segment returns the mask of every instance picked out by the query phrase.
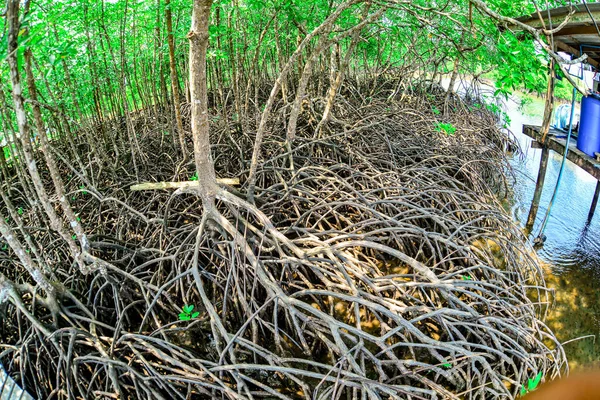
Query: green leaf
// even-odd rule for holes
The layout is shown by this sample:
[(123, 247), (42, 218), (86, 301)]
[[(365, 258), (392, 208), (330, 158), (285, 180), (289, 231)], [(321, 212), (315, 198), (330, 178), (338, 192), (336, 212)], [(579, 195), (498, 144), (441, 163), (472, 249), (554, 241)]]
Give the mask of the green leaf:
[(441, 365), (445, 368), (448, 369), (452, 368), (452, 364), (450, 363), (445, 363)]
[(197, 318), (199, 316), (200, 312), (194, 312), (191, 317), (193, 318)]
[(525, 386), (522, 386), (521, 388), (520, 395), (523, 396), (527, 394), (527, 390), (526, 390)]
[(182, 308), (182, 309), (185, 313), (189, 314), (193, 311), (194, 307), (194, 305), (187, 305)]
[(180, 313), (179, 315), (179, 319), (182, 321), (186, 321), (191, 319), (190, 315), (189, 315), (185, 313)]
[(456, 127), (455, 127), (450, 123), (437, 123), (435, 126), (435, 130), (438, 132), (443, 133), (449, 136), (453, 136), (454, 135), (456, 131)]
[(461, 276), (462, 280), (469, 280), (469, 281), (473, 279), (469, 276), (463, 275)]
[(197, 171), (195, 174), (190, 177), (190, 181), (197, 181), (198, 179)]
[(535, 390), (538, 386), (542, 378), (543, 374), (543, 373), (541, 370), (535, 377), (532, 381), (532, 379), (529, 379), (528, 384), (528, 390), (531, 391)]
[(538, 385), (541, 381), (541, 380), (543, 377), (543, 371), (540, 371), (536, 376), (534, 380), (535, 384)]

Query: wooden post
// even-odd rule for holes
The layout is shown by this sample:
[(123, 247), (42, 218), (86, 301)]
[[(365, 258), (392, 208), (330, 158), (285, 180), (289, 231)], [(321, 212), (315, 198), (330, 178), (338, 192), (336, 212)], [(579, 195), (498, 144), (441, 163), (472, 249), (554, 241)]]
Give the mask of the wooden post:
[(547, 146), (543, 146), (542, 151), (540, 165), (533, 198), (529, 214), (525, 228), (527, 232), (530, 232), (534, 225), (540, 201), (544, 183), (548, 161), (549, 155), (549, 150)]
[[(547, 89), (545, 103), (544, 113), (543, 120), (540, 132), (540, 136), (539, 141), (543, 144), (545, 144), (547, 134), (548, 134), (551, 122), (551, 118), (554, 104), (555, 74), (555, 60), (552, 58), (550, 58), (549, 64)], [(537, 206), (536, 209), (537, 212)]]
[(600, 181), (597, 181), (597, 183), (594, 195), (590, 209), (588, 216), (588, 223), (591, 221), (594, 215), (600, 193)]

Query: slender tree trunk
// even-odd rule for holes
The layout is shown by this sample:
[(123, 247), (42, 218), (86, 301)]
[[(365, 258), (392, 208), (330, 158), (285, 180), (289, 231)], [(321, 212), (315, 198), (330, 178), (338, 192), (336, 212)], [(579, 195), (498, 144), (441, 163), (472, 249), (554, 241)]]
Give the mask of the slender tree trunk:
[(326, 31), (320, 38), (317, 47), (307, 58), (296, 92), (296, 96), (289, 117), (286, 136), (286, 140), (289, 144), (294, 140), (295, 136), (298, 118), (302, 107), (302, 103), (306, 89), (313, 71), (314, 60), (321, 54), (321, 48), (325, 48), (328, 42), (327, 37), (330, 31)]
[[(219, 95), (220, 107), (218, 107), (222, 110), (225, 121), (227, 118), (227, 107), (225, 107), (225, 97), (223, 89), (224, 84), (225, 80), (223, 70), (222, 60), (220, 56), (212, 63), (215, 70), (215, 78), (213, 82), (217, 84), (211, 84), (211, 91), (218, 91)], [(215, 13), (216, 15), (216, 26), (220, 28), (221, 22), (221, 6), (217, 4)], [(217, 48), (220, 53), (223, 52), (221, 41), (221, 35), (219, 34), (216, 38), (216, 42)], [(214, 103), (217, 103), (215, 95), (215, 99)]]
[(125, 49), (126, 47), (125, 35), (127, 22), (128, 0), (125, 0), (124, 7), (125, 11), (123, 15), (120, 34), (120, 55), (121, 61), (120, 70), (120, 95), (122, 99), (123, 110), (128, 134), (131, 151), (132, 160), (136, 177), (139, 181), (139, 175), (138, 158), (135, 156), (141, 156), (142, 154), (135, 130), (131, 114), (127, 93), (128, 86), (132, 86), (131, 94), (133, 99), (133, 88), (130, 81), (128, 83), (127, 65), (127, 61)]
[(232, 23), (233, 14), (236, 7), (234, 6), (229, 13), (227, 23), (229, 32), (230, 32), (228, 41), (229, 45), (229, 56), (231, 72), (232, 86), (234, 97), (234, 102), (236, 113), (236, 119), (239, 121), (241, 117), (241, 112), (239, 86), (239, 72), (237, 68), (236, 55), (237, 54), (235, 48), (233, 44)]
[(0, 113), (2, 124), (2, 129), (6, 136), (7, 143), (11, 153), (13, 166), (19, 181), (24, 191), (25, 196), (34, 207), (42, 214), (43, 212), (40, 207), (37, 195), (34, 188), (30, 185), (30, 180), (25, 179), (26, 173), (22, 162), (17, 162), (17, 158), (23, 159), (23, 152), (21, 148), (18, 144), (18, 138), (14, 130), (12, 120), (12, 115), (7, 108), (8, 103), (3, 90), (0, 90)]
[(272, 88), (264, 110), (262, 113), (254, 144), (248, 180), (248, 199), (253, 202), (256, 179), (256, 175), (262, 143), (267, 126), (267, 122), (273, 106), (275, 102), (275, 98), (280, 91), (282, 83), (286, 77), (289, 70), (298, 57), (313, 38), (319, 35), (326, 30), (335, 22), (342, 12), (350, 7), (354, 4), (355, 0), (349, 0), (339, 5), (333, 13), (329, 15), (326, 19), (311, 32), (307, 35), (282, 67), (276, 80)]
[(6, 163), (4, 151), (4, 147), (0, 144), (0, 172), (2, 173), (2, 177), (4, 182), (8, 182), (9, 180), (8, 167)]
[[(71, 100), (75, 108), (77, 115), (80, 119), (83, 119), (83, 113), (76, 96), (77, 89), (77, 85), (73, 83), (68, 65), (65, 59), (61, 57), (61, 62), (63, 69), (65, 81), (67, 85), (70, 89), (68, 90), (70, 94)], [(83, 133), (97, 163), (100, 164), (98, 156), (99, 152), (96, 146), (96, 141), (91, 135), (88, 129), (84, 129)], [(59, 40), (59, 37), (55, 26), (53, 24), (53, 29), (55, 38), (58, 44)], [(81, 172), (85, 175), (87, 175), (87, 172), (84, 168)]]
[[(285, 57), (282, 51), (279, 38), (279, 31), (278, 24), (276, 23), (274, 24), (275, 32), (275, 43), (277, 59), (277, 64), (281, 69), (285, 62)], [(284, 101), (284, 104), (287, 103), (288, 94), (287, 93), (287, 76), (282, 79), (280, 84), (281, 88), (282, 97)]]
[(554, 98), (555, 82), (555, 60), (550, 57), (548, 77), (547, 90), (545, 98), (545, 103), (543, 119), (542, 125), (540, 131), (540, 142), (544, 144), (548, 133), (550, 128), (553, 102)]
[(454, 93), (454, 87), (456, 83), (458, 76), (460, 61), (459, 55), (458, 54), (454, 62), (453, 69), (447, 92), (445, 101), (447, 102), (451, 94)]
[[(165, 0), (165, 16), (167, 31), (167, 35), (169, 50), (169, 59), (171, 83), (173, 95), (173, 104), (175, 115), (180, 146), (184, 163), (187, 159), (187, 151), (185, 143), (185, 134), (183, 129), (183, 125), (180, 108), (180, 99), (175, 57), (175, 49), (173, 33), (171, 4), (170, 0)], [(206, 74), (206, 67), (203, 72)]]
[[(242, 120), (246, 122), (249, 117), (249, 112), (250, 90), (253, 82), (256, 89), (258, 86), (258, 82), (260, 81), (259, 74), (260, 69), (258, 67), (259, 57), (262, 43), (266, 34), (268, 31), (272, 22), (274, 21), (276, 14), (274, 14), (263, 29), (260, 35), (258, 40), (256, 49), (251, 63), (252, 77), (249, 77), (247, 81), (246, 91), (245, 95), (244, 112), (245, 117), (247, 117)], [(258, 107), (257, 103), (255, 107)], [(247, 131), (249, 129), (244, 129)]]
[[(332, 79), (326, 101), (325, 109), (321, 120), (315, 130), (315, 137), (319, 134), (320, 129), (331, 119), (331, 112), (336, 95), (344, 79), (344, 75), (349, 64), (351, 56), (357, 44), (360, 37), (361, 30), (357, 29), (352, 36), (351, 42), (342, 61), (339, 64), (337, 71), (334, 74), (332, 71)], [(368, 14), (370, 8), (370, 4), (366, 4), (362, 14), (362, 20), (365, 20)], [(335, 47), (338, 47), (337, 55), (340, 56), (341, 48), (339, 44)]]
[(41, 146), (42, 151), (52, 179), (57, 197), (61, 207), (82, 248), (86, 251), (89, 243), (83, 231), (81, 224), (77, 221), (77, 217), (71, 207), (66, 194), (65, 187), (58, 168), (54, 159), (49, 149), (48, 139), (44, 125), (40, 108), (38, 104), (37, 91), (31, 65), (31, 48), (26, 48), (24, 55), (26, 75), (29, 93), (29, 96), (33, 102), (33, 112), (34, 120)]
[(68, 244), (72, 254), (82, 270), (86, 270), (83, 260), (81, 250), (66, 230), (60, 218), (53, 207), (46, 190), (42, 182), (33, 154), (33, 150), (30, 142), (31, 132), (26, 113), (22, 91), (17, 58), (18, 45), (17, 40), (17, 36), (20, 31), (19, 12), (19, 0), (10, 0), (7, 9), (7, 17), (9, 24), (8, 51), (8, 61), (12, 86), (12, 94), (19, 132), (20, 140), (26, 164), (34, 186), (43, 208), (49, 219), (52, 227)]
[(193, 4), (192, 25), (188, 37), (190, 44), (190, 86), (191, 108), (191, 121), (194, 146), (194, 154), (198, 178), (199, 188), (205, 210), (208, 212), (214, 208), (214, 201), (217, 189), (216, 179), (210, 146), (208, 108), (206, 58), (209, 36), (208, 32), (210, 12), (213, 0), (194, 0)]
[(0, 211), (0, 234), (12, 249), (19, 259), (21, 263), (36, 282), (48, 295), (53, 295), (54, 289), (48, 279), (37, 264), (33, 260), (22, 245), (14, 231), (10, 228), (6, 222), (5, 216)]
[(0, 184), (0, 197), (9, 212), (10, 216), (19, 230), (27, 245), (35, 257), (36, 262), (40, 265), (42, 270), (48, 275), (52, 275), (45, 252), (40, 253), (38, 246), (34, 242), (20, 215), (19, 214), (13, 203)]

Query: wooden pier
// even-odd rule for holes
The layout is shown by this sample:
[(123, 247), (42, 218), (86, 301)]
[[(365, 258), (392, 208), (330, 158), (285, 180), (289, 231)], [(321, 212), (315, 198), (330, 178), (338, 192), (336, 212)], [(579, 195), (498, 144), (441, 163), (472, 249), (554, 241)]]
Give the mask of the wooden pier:
[[(533, 146), (542, 149), (542, 156), (534, 196), (526, 226), (526, 231), (530, 232), (534, 224), (542, 192), (547, 164), (550, 151), (554, 151), (563, 156), (566, 145), (566, 133), (555, 129), (549, 129), (554, 103), (554, 91), (557, 78), (555, 66), (560, 67), (563, 76), (567, 78), (584, 96), (590, 91), (600, 91), (598, 84), (594, 84), (591, 88), (581, 88), (570, 75), (569, 68), (562, 63), (556, 52), (561, 51), (570, 55), (571, 59), (585, 56), (584, 62), (600, 71), (600, 36), (597, 23), (600, 18), (600, 3), (583, 3), (540, 11), (517, 18), (515, 24), (507, 27), (514, 32), (526, 32), (529, 28), (556, 27), (547, 37), (553, 45), (552, 50), (555, 54), (549, 58), (548, 67), (548, 81), (542, 126), (523, 125), (523, 133), (535, 140)], [(592, 175), (598, 181), (588, 218), (588, 223), (593, 216), (600, 193), (600, 162), (577, 149), (575, 141), (573, 137), (568, 150), (567, 158), (579, 167)], [(541, 132), (547, 133), (544, 143), (540, 143)], [(543, 241), (543, 226), (538, 238)], [(529, 35), (520, 35), (525, 40), (529, 40)]]
[[(541, 127), (532, 125), (523, 125), (523, 133), (533, 139), (532, 147), (542, 149), (542, 155), (534, 195), (527, 222), (526, 227), (531, 228), (534, 224), (539, 204), (544, 183), (547, 164), (550, 151), (554, 151), (563, 156), (565, 149), (567, 132), (554, 129), (550, 129), (544, 144), (540, 143), (540, 135)], [(569, 144), (569, 150), (567, 155), (567, 159), (591, 175), (598, 181), (588, 217), (588, 221), (592, 219), (598, 200), (600, 193), (600, 162), (576, 148), (576, 139), (572, 137)]]
[[(568, 155), (567, 158), (581, 168), (598, 180), (600, 180), (600, 162), (579, 150), (576, 146), (576, 139), (572, 137), (570, 142)], [(565, 149), (567, 132), (554, 129), (550, 129), (547, 140), (547, 148), (563, 155)], [(527, 125), (523, 125), (523, 133), (537, 141), (534, 147), (541, 148), (542, 146), (538, 143), (540, 128), (540, 126)]]

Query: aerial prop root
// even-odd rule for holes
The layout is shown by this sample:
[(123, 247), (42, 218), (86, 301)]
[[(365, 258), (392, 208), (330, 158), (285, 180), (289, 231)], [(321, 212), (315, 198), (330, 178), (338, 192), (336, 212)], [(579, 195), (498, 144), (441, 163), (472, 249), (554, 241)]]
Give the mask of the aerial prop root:
[[(206, 209), (197, 237), (193, 268), (195, 284), (211, 323), (219, 358), (215, 371), (228, 372), (241, 388), (246, 386), (258, 365), (247, 365), (242, 348), (271, 365), (278, 365), (278, 375), (295, 382), (306, 393), (306, 383), (316, 378), (322, 390), (329, 391), (333, 387), (359, 388), (366, 393), (385, 393), (391, 386), (404, 393), (434, 397), (437, 393), (454, 399), (459, 390), (511, 396), (530, 369), (546, 368), (552, 374), (557, 372), (538, 355), (548, 350), (542, 340), (553, 337), (543, 332), (543, 326), (530, 323), (536, 319), (532, 308), (511, 309), (510, 304), (522, 301), (519, 295), (505, 301), (504, 280), (472, 281), (440, 276), (429, 267), (399, 250), (368, 238), (325, 242), (316, 237), (291, 239), (278, 230), (260, 209), (220, 188), (214, 197), (237, 211), (236, 225), (215, 207)], [(233, 294), (209, 292), (203, 277), (208, 267), (200, 265), (199, 246), (209, 231), (225, 232), (235, 255), (222, 255), (225, 260), (239, 257), (237, 271), (263, 290), (253, 289), (252, 295), (244, 295), (239, 288), (229, 287)], [(367, 251), (407, 265), (413, 272), (413, 281), (407, 281), (387, 275), (369, 276), (373, 267), (366, 258)], [(313, 377), (304, 376), (281, 355), (299, 352), (302, 358), (318, 353), (317, 348), (324, 345), (330, 362), (311, 367)], [(241, 326), (234, 323), (216, 307), (228, 295), (237, 297), (239, 306), (247, 319)], [(281, 269), (273, 268), (266, 249), (271, 249), (270, 257), (287, 261), (274, 265), (286, 265)], [(329, 382), (331, 374), (345, 377), (344, 384)], [(376, 320), (377, 330), (368, 330), (363, 323), (368, 320)], [(240, 218), (241, 210), (248, 212), (256, 222)], [(335, 310), (335, 304), (344, 304), (347, 312), (340, 314)], [(478, 380), (466, 379), (473, 371), (478, 371)], [(431, 369), (433, 376), (417, 372)], [(483, 392), (479, 384), (492, 385)], [(228, 261), (219, 267), (228, 269)]]

